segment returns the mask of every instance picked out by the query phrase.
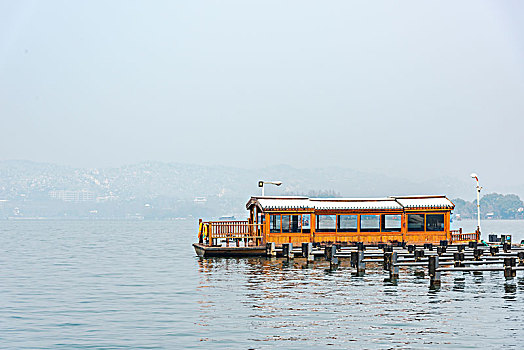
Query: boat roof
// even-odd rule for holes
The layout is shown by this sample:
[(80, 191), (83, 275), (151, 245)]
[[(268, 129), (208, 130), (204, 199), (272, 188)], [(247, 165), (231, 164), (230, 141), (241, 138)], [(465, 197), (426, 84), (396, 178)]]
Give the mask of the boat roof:
[(415, 209), (453, 209), (454, 205), (445, 195), (419, 195), (415, 196), (393, 196), (382, 198), (313, 198), (294, 196), (252, 196), (246, 205), (247, 210), (254, 204), (262, 210), (299, 209), (338, 210), (392, 210)]

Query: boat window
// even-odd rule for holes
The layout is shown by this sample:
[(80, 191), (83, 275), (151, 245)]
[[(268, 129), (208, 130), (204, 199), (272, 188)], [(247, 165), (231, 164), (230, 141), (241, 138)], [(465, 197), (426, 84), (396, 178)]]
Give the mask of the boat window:
[(427, 214), (426, 217), (426, 230), (429, 231), (444, 231), (444, 214)]
[(291, 215), (290, 218), (290, 232), (297, 233), (299, 233), (301, 230), (301, 224), (300, 215)]
[(319, 232), (335, 232), (336, 230), (336, 215), (317, 215), (316, 218), (317, 219), (316, 224), (316, 231)]
[(425, 228), (424, 221), (424, 215), (422, 214), (409, 214), (408, 217), (408, 231), (424, 231), (424, 226)]
[(360, 215), (360, 231), (363, 232), (379, 232), (380, 230), (380, 215)]
[(285, 233), (297, 233), (301, 232), (301, 225), (300, 215), (282, 215), (282, 232)]
[(309, 233), (311, 228), (310, 225), (311, 215), (309, 214), (303, 214), (302, 217), (302, 232), (305, 233)]
[(281, 226), (280, 222), (281, 220), (281, 216), (279, 215), (270, 215), (270, 233), (280, 233), (281, 231)]
[(383, 214), (385, 215), (382, 215), (381, 227), (381, 231), (384, 232), (400, 232), (401, 230), (401, 215), (389, 215)]
[(357, 215), (339, 215), (338, 218), (338, 231), (343, 232), (356, 232), (357, 230)]
[(290, 216), (288, 215), (282, 215), (282, 232), (286, 233), (290, 232)]

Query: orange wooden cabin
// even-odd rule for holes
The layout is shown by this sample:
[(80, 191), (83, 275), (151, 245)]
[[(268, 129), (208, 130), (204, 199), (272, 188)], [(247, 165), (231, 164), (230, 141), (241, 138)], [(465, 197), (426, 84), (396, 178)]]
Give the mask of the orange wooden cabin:
[(261, 230), (262, 243), (273, 242), (277, 245), (284, 243), (300, 244), (306, 242), (320, 243), (324, 244), (362, 242), (366, 244), (405, 242), (409, 244), (438, 243), (442, 240), (453, 241), (450, 225), (450, 215), (455, 206), (446, 196), (397, 196), (384, 198), (362, 199), (287, 197), (261, 197), (253, 196), (246, 205), (250, 213), (249, 223)]
[(275, 243), (278, 247), (284, 243), (291, 243), (296, 246), (302, 243), (339, 244), (344, 245), (359, 242), (369, 245), (376, 245), (380, 243), (398, 243), (413, 244), (438, 243), (442, 240), (447, 240), (450, 244), (480, 240), (480, 232), (464, 233), (460, 230), (454, 232), (450, 228), (450, 218), (454, 205), (446, 196), (394, 196), (385, 198), (361, 199), (253, 196), (246, 205), (250, 216), (246, 221), (199, 221), (199, 242), (192, 245), (199, 256), (265, 256), (266, 243)]

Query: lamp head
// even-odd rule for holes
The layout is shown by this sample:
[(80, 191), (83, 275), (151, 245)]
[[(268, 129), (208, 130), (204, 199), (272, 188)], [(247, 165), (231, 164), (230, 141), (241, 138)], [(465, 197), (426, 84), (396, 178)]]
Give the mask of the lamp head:
[(274, 185), (278, 186), (282, 185), (282, 182), (278, 181), (277, 181), (273, 183), (275, 184)]
[(476, 173), (472, 173), (470, 176), (473, 178), (477, 179), (478, 181), (478, 175)]

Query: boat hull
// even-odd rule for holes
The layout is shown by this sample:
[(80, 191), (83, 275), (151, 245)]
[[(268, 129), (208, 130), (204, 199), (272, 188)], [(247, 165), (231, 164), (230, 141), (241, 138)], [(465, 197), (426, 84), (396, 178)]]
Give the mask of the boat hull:
[(251, 257), (256, 256), (258, 257), (266, 255), (266, 251), (264, 246), (247, 247), (231, 247), (209, 246), (197, 243), (194, 243), (193, 246), (197, 255), (200, 257)]

